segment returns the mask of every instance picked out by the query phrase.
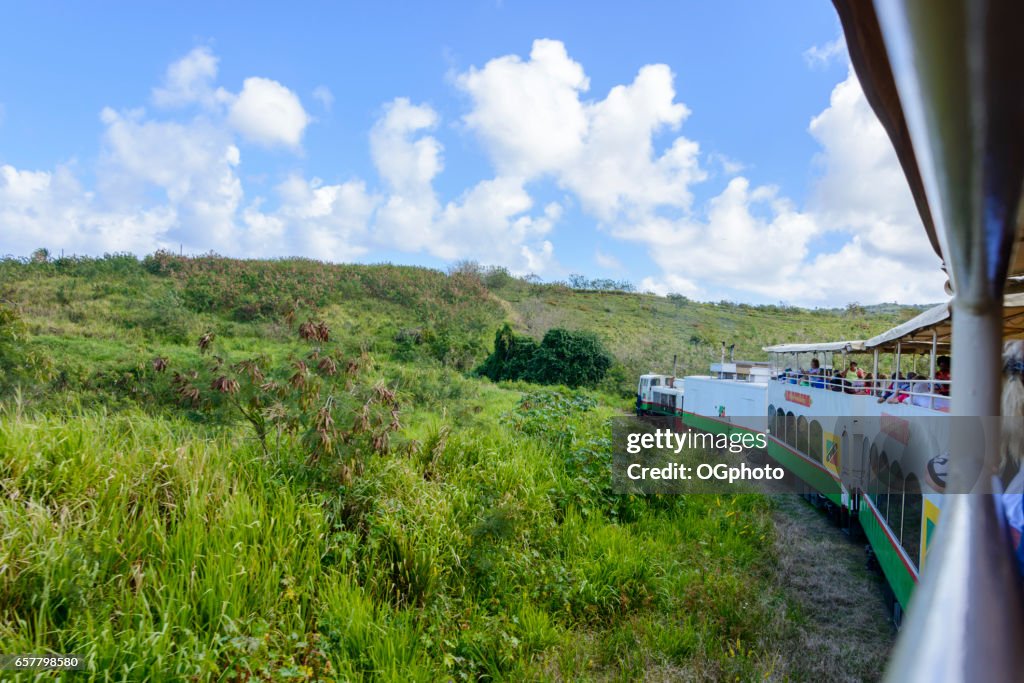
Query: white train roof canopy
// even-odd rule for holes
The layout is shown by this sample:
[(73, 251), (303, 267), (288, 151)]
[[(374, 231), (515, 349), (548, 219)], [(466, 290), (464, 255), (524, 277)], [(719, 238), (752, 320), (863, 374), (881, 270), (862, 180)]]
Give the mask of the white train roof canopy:
[[(936, 342), (940, 345), (949, 345), (952, 329), (950, 306), (948, 302), (929, 308), (910, 320), (867, 340), (784, 344), (763, 347), (764, 351), (771, 353), (868, 352), (875, 350), (894, 350), (897, 343), (908, 349), (930, 347), (935, 333)], [(1003, 336), (1007, 339), (1024, 339), (1024, 293), (1019, 292), (1004, 296), (1003, 317)]]
[[(908, 321), (868, 340), (864, 345), (868, 349), (894, 346), (896, 342), (903, 344), (931, 344), (934, 332), (939, 344), (948, 344), (951, 338), (952, 326), (949, 302), (930, 308)], [(1003, 315), (1003, 338), (1008, 339), (1024, 339), (1024, 293), (1018, 292), (1004, 296)]]
[(855, 352), (864, 350), (864, 340), (845, 341), (816, 343), (805, 343), (783, 344), (763, 347), (763, 350), (772, 353), (794, 353), (837, 352)]

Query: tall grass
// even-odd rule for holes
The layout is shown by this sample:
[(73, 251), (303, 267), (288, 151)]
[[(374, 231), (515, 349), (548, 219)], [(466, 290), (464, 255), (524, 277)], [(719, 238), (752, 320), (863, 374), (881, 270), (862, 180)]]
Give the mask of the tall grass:
[(317, 308), (334, 328), (350, 339), (355, 353), (363, 347), (407, 364), (447, 366), (464, 372), (476, 367), (488, 355), (496, 329), (506, 320), (538, 340), (552, 327), (594, 332), (617, 359), (602, 387), (607, 392), (628, 397), (634, 390), (637, 376), (647, 371), (670, 372), (674, 356), (679, 374), (705, 373), (708, 362), (720, 358), (720, 340), (736, 344), (736, 357), (763, 358), (762, 345), (839, 338), (867, 338), (911, 317), (919, 308), (892, 305), (811, 311), (794, 307), (694, 302), (678, 296), (668, 298), (612, 291), (579, 291), (560, 284), (542, 285), (487, 271), (458, 269), (449, 274), (430, 269), (387, 265), (328, 264), (302, 259), (243, 261), (214, 256), (182, 257), (160, 252), (140, 261), (121, 253), (100, 258), (64, 258), (41, 262), (0, 258), (0, 298), (17, 304), (34, 334), (55, 347), (60, 338), (84, 337), (137, 353), (139, 346), (165, 353), (205, 329), (216, 328), (220, 336), (266, 347), (291, 336), (281, 331), (280, 318), (289, 311)]
[[(460, 431), (439, 420), (422, 438), (419, 452), (370, 460), (363, 475), (348, 487), (330, 483), (309, 470), (295, 444), (287, 444), (278, 459), (267, 459), (250, 443), (231, 432), (211, 433), (187, 423), (130, 412), (89, 412), (64, 418), (3, 412), (0, 432), (0, 639), (10, 651), (75, 653), (83, 656), (94, 680), (259, 679), (383, 680), (600, 678), (634, 674), (639, 660), (708, 671), (764, 671), (764, 659), (774, 660), (766, 628), (776, 607), (766, 571), (770, 564), (768, 506), (762, 499), (665, 499), (640, 504), (632, 522), (617, 521), (577, 477), (564, 453), (587, 446), (590, 430), (602, 430), (602, 411), (574, 409), (564, 415), (534, 399), (527, 417)], [(523, 419), (571, 423), (576, 436), (557, 447), (522, 428)], [(734, 655), (737, 640), (757, 648), (757, 655)], [(747, 595), (751, 580), (768, 598)], [(639, 641), (636, 649), (623, 644), (627, 632)], [(591, 512), (583, 514), (580, 502), (590, 500)]]
[[(787, 659), (789, 606), (775, 584), (771, 506), (763, 497), (632, 497), (611, 495), (609, 418), (639, 371), (653, 369), (683, 340), (686, 361), (703, 360), (724, 332), (735, 332), (743, 351), (753, 351), (770, 319), (773, 334), (819, 334), (850, 323), (830, 312), (773, 311), (527, 284), (522, 281), (390, 266), (336, 266), (301, 260), (254, 262), (155, 255), (142, 264), (129, 255), (59, 260), (30, 263), (0, 258), (1, 295), (24, 321), (30, 336), (6, 347), (0, 397), (0, 651), (79, 653), (91, 680), (594, 680), (801, 677)], [(399, 392), (402, 430), (391, 455), (366, 459), (364, 472), (344, 482), (309, 464), (301, 443), (285, 436), (265, 454), (240, 426), (214, 422), (162, 400), (148, 379), (154, 355), (182, 368), (200, 362), (192, 344), (197, 333), (213, 329), (228, 350), (283, 359), (294, 353), (294, 331), (276, 317), (283, 309), (318, 308), (348, 352), (373, 351), (380, 360), (373, 376)], [(595, 330), (620, 357), (602, 395), (479, 380), (465, 373), (485, 356), (497, 325), (506, 317), (536, 337), (553, 326)], [(858, 314), (855, 328), (882, 327), (885, 315)]]

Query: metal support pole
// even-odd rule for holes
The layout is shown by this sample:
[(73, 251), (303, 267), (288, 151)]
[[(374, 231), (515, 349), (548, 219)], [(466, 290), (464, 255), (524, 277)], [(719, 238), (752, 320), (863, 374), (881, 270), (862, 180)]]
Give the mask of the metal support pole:
[(930, 360), (929, 375), (931, 390), (930, 392), (929, 407), (934, 410), (935, 395), (939, 390), (935, 383), (937, 347), (937, 332), (933, 329), (932, 336), (932, 341), (930, 355)]
[(954, 322), (951, 355), (951, 376), (954, 371), (961, 381), (951, 383), (952, 415), (998, 416), (1000, 412), (1002, 349), (1001, 351), (1002, 328), (1001, 301), (994, 310), (979, 312), (958, 303), (954, 298), (952, 314)]
[(879, 349), (876, 347), (873, 354), (873, 377), (871, 391), (873, 396), (876, 392), (876, 390), (879, 385)]
[(900, 374), (901, 352), (901, 343), (897, 340), (895, 360), (895, 370), (893, 374), (892, 384), (893, 394), (890, 398), (895, 398), (898, 403)]
[(849, 366), (848, 363), (846, 350), (842, 350), (842, 367), (840, 368), (841, 376), (841, 387), (845, 392), (851, 385), (852, 380), (848, 380), (846, 376), (846, 372)]
[(895, 365), (894, 380), (898, 380), (900, 375), (901, 353), (901, 344), (898, 340), (896, 348)]

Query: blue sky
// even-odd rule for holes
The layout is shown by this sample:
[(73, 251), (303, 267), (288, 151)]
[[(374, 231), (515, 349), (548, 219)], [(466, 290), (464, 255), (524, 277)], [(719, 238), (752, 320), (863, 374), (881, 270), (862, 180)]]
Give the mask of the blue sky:
[(680, 292), (696, 298), (831, 305), (854, 301), (935, 301), (943, 284), (887, 142), (851, 75), (831, 5), (808, 0), (774, 4), (742, 2), (534, 3), (494, 2), (306, 4), (299, 8), (228, 3), (66, 6), (44, 2), (7, 6), (0, 27), (0, 253), (24, 255), (38, 246), (75, 253), (148, 252), (161, 247), (249, 256), (302, 255), (336, 261), (388, 261), (440, 266), (469, 258), (555, 279), (573, 272), (633, 281), (643, 290)]

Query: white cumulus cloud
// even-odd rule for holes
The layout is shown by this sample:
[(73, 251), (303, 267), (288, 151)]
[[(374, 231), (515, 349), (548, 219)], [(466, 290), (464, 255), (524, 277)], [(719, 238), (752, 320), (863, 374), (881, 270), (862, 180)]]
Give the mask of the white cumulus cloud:
[(236, 212), (243, 198), (242, 184), (237, 174), (241, 154), (228, 133), (215, 123), (202, 118), (186, 123), (147, 119), (141, 111), (121, 113), (105, 108), (101, 117), (106, 127), (97, 184), (104, 201), (122, 211), (141, 211), (150, 201), (150, 194), (155, 187), (162, 192), (166, 206), (174, 210), (179, 221), (167, 236), (173, 242), (198, 250), (232, 250), (235, 246)]
[(297, 148), (301, 143), (303, 133), (310, 120), (297, 95), (286, 87), (274, 80), (258, 77), (245, 78), (242, 91), (231, 104), (228, 119), (231, 125), (248, 140), (267, 147), (281, 146)]
[(639, 217), (655, 207), (687, 208), (692, 200), (690, 185), (707, 177), (699, 164), (699, 144), (679, 135), (659, 153), (655, 150), (654, 137), (664, 131), (676, 131), (689, 114), (689, 108), (676, 100), (672, 71), (664, 64), (642, 66), (632, 83), (613, 87), (603, 100), (584, 100), (590, 82), (581, 65), (570, 58), (563, 43), (552, 40), (536, 40), (527, 62), (514, 55), (493, 59), (480, 69), (472, 68), (457, 77), (455, 83), (471, 97), (472, 109), (462, 119), (483, 143), (499, 173), (529, 179), (551, 176), (564, 188), (573, 192), (585, 209), (606, 222), (624, 215)]
[(184, 57), (170, 65), (167, 70), (163, 85), (153, 89), (152, 96), (154, 104), (163, 107), (180, 107), (197, 103), (208, 108), (217, 106), (229, 100), (230, 96), (224, 89), (215, 87), (214, 83), (218, 72), (218, 59), (208, 47), (196, 47)]
[(871, 303), (886, 301), (931, 302), (945, 299), (942, 288), (946, 278), (921, 226), (909, 189), (888, 138), (865, 99), (853, 71), (833, 89), (828, 107), (812, 119), (808, 131), (822, 147), (816, 160), (821, 170), (806, 206), (801, 209), (769, 187), (751, 188), (746, 178), (734, 178), (720, 195), (707, 202), (706, 219), (658, 220), (648, 225), (619, 226), (621, 236), (650, 244), (652, 258), (662, 269), (662, 274), (646, 278), (644, 286), (657, 292), (677, 291), (705, 298), (747, 295), (763, 301), (785, 300), (795, 304), (835, 306), (851, 301)]
[(807, 65), (813, 68), (822, 68), (836, 60), (844, 58), (847, 54), (847, 48), (844, 35), (841, 34), (833, 40), (821, 45), (816, 45), (811, 47), (804, 51), (803, 56)]
[[(0, 222), (4, 249), (24, 254), (39, 246), (88, 253), (185, 247), (194, 253), (212, 249), (236, 256), (302, 255), (339, 261), (365, 257), (378, 248), (451, 260), (470, 258), (548, 277), (561, 274), (552, 239), (569, 206), (610, 239), (636, 243), (647, 250), (653, 271), (638, 277), (644, 289), (702, 297), (839, 306), (849, 301), (938, 301), (944, 279), (922, 229), (896, 157), (851, 72), (833, 90), (828, 107), (813, 118), (807, 131), (822, 148), (814, 163), (821, 172), (802, 207), (771, 185), (756, 185), (742, 175), (742, 162), (713, 153), (703, 157), (727, 177), (711, 177), (702, 166), (700, 144), (683, 133), (691, 109), (677, 98), (674, 72), (664, 63), (641, 66), (633, 79), (592, 97), (587, 73), (558, 40), (536, 40), (528, 58), (503, 55), (453, 77), (455, 87), (468, 97), (461, 129), (482, 144), (494, 171), (445, 197), (436, 189), (445, 169), (442, 120), (435, 108), (398, 97), (386, 104), (366, 139), (377, 177), (325, 181), (293, 171), (280, 176), (267, 196), (246, 192), (241, 171), (247, 143), (299, 151), (310, 119), (297, 95), (285, 85), (256, 75), (245, 79), (237, 95), (218, 85), (218, 57), (207, 47), (196, 48), (172, 64), (149, 98), (153, 111), (103, 109), (99, 162), (83, 172), (71, 163), (40, 171), (0, 165)], [(622, 266), (614, 256), (597, 250), (594, 260), (609, 270)], [(695, 184), (718, 182), (705, 201), (695, 201)], [(323, 85), (312, 94), (327, 110), (333, 97)], [(555, 191), (559, 201), (537, 201)], [(87, 188), (80, 179), (92, 176), (96, 183)]]
[(370, 134), (371, 153), (379, 174), (386, 184), (388, 195), (375, 214), (374, 237), (378, 245), (405, 251), (422, 251), (447, 260), (471, 258), (490, 263), (503, 263), (518, 272), (548, 272), (554, 265), (552, 244), (541, 239), (561, 216), (558, 204), (548, 205), (539, 216), (530, 214), (535, 205), (519, 177), (503, 175), (478, 182), (453, 201), (442, 203), (432, 183), (443, 170), (443, 146), (430, 132), (437, 127), (440, 118), (430, 106), (413, 104), (407, 98), (398, 98), (386, 106), (384, 113)]
[(177, 219), (173, 207), (159, 206), (137, 211), (118, 211), (99, 207), (93, 194), (84, 190), (69, 167), (59, 165), (53, 172), (20, 170), (5, 164), (0, 169), (0, 225), (4, 226), (3, 236), (5, 252), (23, 255), (42, 245), (65, 249), (74, 253), (95, 253), (128, 251), (145, 252), (160, 244)]
[[(277, 191), (281, 199), (280, 207), (272, 216), (282, 226), (289, 226), (288, 233), (261, 245), (252, 244), (262, 253), (273, 253), (281, 248), (282, 240), (289, 245), (287, 253), (337, 262), (351, 260), (367, 253), (369, 220), (379, 199), (370, 193), (362, 179), (336, 184), (324, 184), (318, 177), (308, 181), (294, 173), (278, 186)], [(249, 211), (247, 220), (265, 218), (266, 214)], [(253, 221), (257, 231), (269, 229)], [(251, 241), (260, 236), (258, 232), (249, 236)]]
[(457, 77), (456, 82), (473, 100), (474, 107), (464, 118), (466, 125), (477, 133), (488, 149), (500, 173), (528, 177), (559, 170), (578, 159), (588, 127), (588, 119), (579, 95), (590, 87), (581, 64), (570, 59), (563, 44), (553, 40), (538, 40), (533, 43), (529, 61), (524, 62), (514, 54), (490, 60), (482, 69), (472, 68)]

